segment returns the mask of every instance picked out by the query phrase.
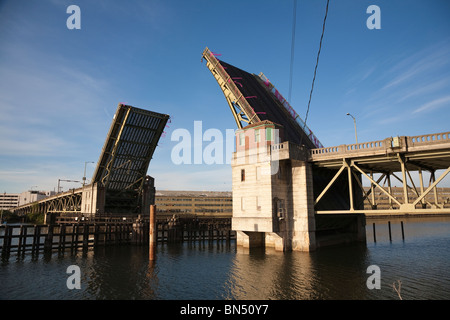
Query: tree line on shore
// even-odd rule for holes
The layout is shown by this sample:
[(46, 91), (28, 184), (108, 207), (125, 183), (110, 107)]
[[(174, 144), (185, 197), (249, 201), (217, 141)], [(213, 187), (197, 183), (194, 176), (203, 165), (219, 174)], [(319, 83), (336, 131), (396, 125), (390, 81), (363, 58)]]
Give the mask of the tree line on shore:
[(43, 224), (44, 222), (44, 214), (40, 213), (36, 213), (28, 214), (24, 216), (18, 215), (17, 213), (7, 210), (2, 210), (2, 212), (0, 224), (3, 223), (24, 223)]

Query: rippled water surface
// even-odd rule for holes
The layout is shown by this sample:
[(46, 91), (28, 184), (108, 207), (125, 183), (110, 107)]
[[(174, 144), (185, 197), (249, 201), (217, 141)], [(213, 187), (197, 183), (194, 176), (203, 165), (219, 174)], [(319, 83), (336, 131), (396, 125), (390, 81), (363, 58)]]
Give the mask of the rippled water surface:
[[(367, 220), (367, 243), (325, 248), (309, 253), (298, 252), (282, 253), (267, 249), (244, 250), (226, 242), (204, 243), (200, 242), (170, 245), (161, 243), (157, 248), (157, 260), (153, 263), (148, 262), (148, 248), (127, 246), (99, 248), (85, 252), (80, 251), (74, 255), (67, 252), (63, 255), (54, 254), (47, 256), (40, 255), (36, 257), (29, 255), (19, 258), (13, 254), (0, 263), (0, 299), (227, 299), (400, 299), (392, 286), (394, 282), (401, 281), (400, 296), (404, 299), (450, 299), (450, 218), (439, 218), (391, 220), (392, 241), (389, 240), (387, 220)], [(66, 272), (68, 265), (78, 265), (81, 271), (81, 289), (68, 290), (66, 282), (69, 276)], [(369, 276), (366, 269), (371, 265), (379, 266), (381, 273), (381, 289), (368, 289), (366, 283)], [(404, 221), (405, 241), (401, 236), (400, 220)], [(373, 222), (376, 230), (376, 243), (373, 238)]]

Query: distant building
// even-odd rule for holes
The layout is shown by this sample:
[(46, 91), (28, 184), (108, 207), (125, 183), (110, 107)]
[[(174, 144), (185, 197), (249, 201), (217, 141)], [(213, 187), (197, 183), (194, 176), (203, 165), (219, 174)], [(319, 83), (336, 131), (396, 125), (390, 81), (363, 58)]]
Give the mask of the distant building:
[(30, 191), (25, 191), (21, 193), (0, 193), (0, 209), (7, 210), (13, 208), (33, 202), (41, 200), (45, 198), (57, 194), (53, 191), (46, 191), (28, 190)]
[(25, 204), (41, 200), (52, 195), (53, 195), (57, 194), (53, 191), (46, 191), (28, 190), (30, 191), (26, 191), (19, 194), (19, 201), (18, 206), (25, 205)]
[(157, 190), (155, 194), (155, 202), (158, 215), (170, 215), (177, 214), (181, 215), (216, 216), (227, 216), (231, 217), (232, 213), (232, 192), (198, 191), (177, 191)]
[(17, 207), (19, 203), (19, 194), (5, 193), (1, 193), (0, 196), (0, 210), (7, 210), (14, 207)]

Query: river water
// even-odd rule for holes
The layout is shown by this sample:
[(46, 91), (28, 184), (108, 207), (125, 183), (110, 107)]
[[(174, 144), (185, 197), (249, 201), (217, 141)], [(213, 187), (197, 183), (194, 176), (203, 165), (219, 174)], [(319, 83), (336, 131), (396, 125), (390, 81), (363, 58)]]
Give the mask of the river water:
[[(148, 262), (148, 248), (143, 246), (118, 246), (103, 247), (83, 252), (33, 256), (29, 254), (18, 258), (14, 253), (7, 259), (2, 259), (0, 267), (0, 299), (91, 300), (97, 299), (208, 300), (334, 300), (338, 299), (363, 300), (450, 300), (450, 217), (433, 217), (429, 218), (413, 218), (391, 219), (392, 241), (389, 240), (387, 219), (366, 220), (367, 243), (363, 244), (353, 244), (336, 247), (321, 248), (314, 252), (276, 252), (269, 248), (248, 251), (236, 246), (234, 242), (203, 242), (175, 244), (158, 244), (156, 262)], [(73, 273), (67, 273), (67, 268), (72, 265), (79, 266), (81, 289), (69, 289), (66, 282)], [(367, 282), (374, 283), (373, 276), (380, 280), (380, 288), (369, 289)], [(368, 273), (368, 267), (376, 265), (380, 273)], [(404, 223), (405, 240), (402, 239), (400, 220)], [(402, 283), (398, 294), (393, 287), (394, 282), (398, 286), (398, 280)], [(376, 243), (373, 238), (373, 222), (376, 227)]]

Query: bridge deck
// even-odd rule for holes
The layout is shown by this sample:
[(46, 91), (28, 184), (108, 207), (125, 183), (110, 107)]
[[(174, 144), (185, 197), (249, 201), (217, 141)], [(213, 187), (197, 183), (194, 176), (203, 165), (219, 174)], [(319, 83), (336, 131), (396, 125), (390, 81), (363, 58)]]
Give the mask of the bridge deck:
[(429, 171), (432, 170), (447, 169), (450, 163), (450, 132), (430, 134), (416, 136), (387, 138), (383, 140), (324, 148), (312, 149), (310, 159), (315, 165), (330, 168), (341, 168), (343, 159), (351, 159), (358, 162), (368, 170), (390, 171), (392, 172), (401, 171), (401, 166), (398, 160), (398, 155), (406, 156), (408, 168), (415, 170), (424, 169)]
[[(114, 213), (108, 210), (118, 210), (122, 213), (135, 213), (139, 210), (145, 210), (149, 196), (146, 187), (149, 183), (147, 177), (147, 171), (158, 142), (169, 119), (169, 115), (154, 112), (122, 104), (119, 104), (115, 114), (90, 185), (75, 189), (12, 209), (17, 213), (22, 214), (42, 212), (46, 213), (81, 214), (79, 213), (93, 214)], [(86, 209), (83, 205), (83, 201), (90, 206)]]
[[(348, 183), (350, 190), (349, 195), (353, 194), (352, 189), (359, 187), (353, 185), (350, 177), (359, 175), (368, 179), (371, 184), (371, 189), (367, 193), (360, 182), (358, 182), (364, 196), (364, 200), (369, 200), (372, 194), (372, 208), (378, 207), (374, 201), (375, 188), (389, 198), (391, 208), (386, 210), (371, 210), (371, 213), (389, 214), (402, 213), (406, 214), (427, 213), (450, 213), (450, 208), (446, 208), (443, 203), (438, 203), (437, 186), (446, 176), (450, 171), (450, 132), (438, 133), (407, 137), (397, 137), (371, 142), (316, 149), (310, 150), (310, 160), (314, 166), (337, 171), (334, 176), (320, 194), (316, 196), (315, 205), (319, 202), (340, 175), (346, 170), (349, 178)], [(391, 177), (401, 182), (403, 189), (403, 199), (399, 200), (391, 192)], [(367, 214), (367, 210), (355, 210), (354, 201), (350, 195), (350, 207), (346, 210), (341, 210), (342, 213), (355, 212), (363, 212)], [(430, 175), (429, 186), (425, 189), (423, 181), (422, 171), (428, 171)], [(424, 198), (433, 191), (435, 202), (430, 202)], [(338, 213), (334, 210), (321, 210), (316, 213)], [(418, 171), (418, 179), (411, 176), (412, 171)], [(440, 176), (436, 177), (437, 170), (444, 170)], [(373, 174), (381, 174), (376, 181)], [(400, 176), (395, 174), (400, 171)], [(383, 185), (380, 183), (384, 179)]]

